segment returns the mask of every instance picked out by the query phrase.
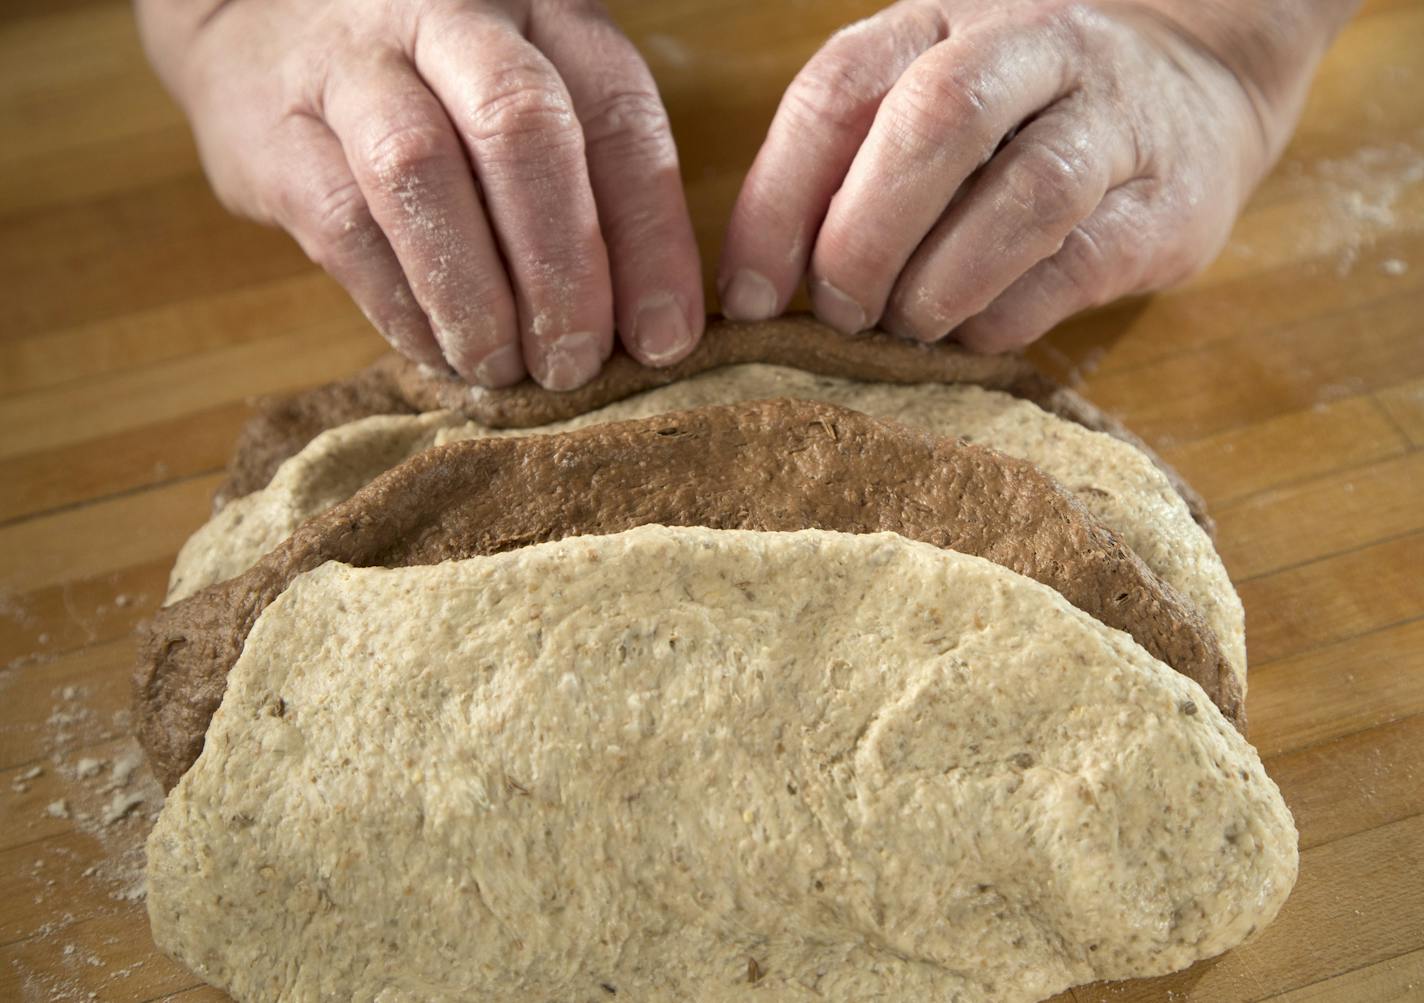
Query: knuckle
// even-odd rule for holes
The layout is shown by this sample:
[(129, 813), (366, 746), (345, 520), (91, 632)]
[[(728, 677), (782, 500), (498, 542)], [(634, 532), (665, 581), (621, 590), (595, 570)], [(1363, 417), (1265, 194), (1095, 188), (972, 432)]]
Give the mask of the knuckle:
[(1113, 271), (1116, 257), (1106, 236), (1091, 226), (1077, 226), (1070, 232), (1054, 261), (1063, 279), (1062, 286), (1074, 292), (1081, 307), (1100, 305), (1113, 296)]
[(608, 151), (661, 165), (675, 165), (676, 155), (670, 125), (659, 95), (649, 89), (634, 88), (610, 91), (590, 103), (580, 114), (588, 150)]
[(317, 264), (327, 269), (344, 258), (351, 250), (370, 238), (374, 226), (366, 203), (356, 182), (351, 180), (320, 193), (309, 203), (306, 214), (307, 225), (303, 237), (308, 253)]
[(399, 183), (427, 173), (432, 166), (450, 154), (450, 143), (443, 129), (433, 122), (400, 125), (379, 131), (364, 146), (359, 155), (360, 161), (384, 183)]
[(1088, 152), (1071, 144), (1039, 143), (1028, 149), (1007, 167), (1006, 188), (1008, 197), (1038, 228), (1057, 229), (1075, 223), (1093, 207), (1087, 204), (1094, 194), (1094, 165)]
[(913, 140), (938, 145), (951, 133), (965, 138), (978, 147), (991, 148), (1001, 138), (995, 133), (992, 94), (993, 82), (988, 73), (966, 70), (939, 70), (907, 73), (897, 90), (892, 112), (897, 132)]
[[(1155, 180), (1134, 182), (1130, 197), (1116, 199), (1107, 215), (1097, 213), (1083, 228), (1103, 260), (1107, 261), (1112, 295), (1161, 289), (1183, 281), (1208, 266), (1228, 239), (1233, 218), (1227, 213), (1216, 218), (1200, 211), (1202, 206), (1212, 204), (1204, 186), (1197, 195), (1184, 196), (1176, 184)], [(1133, 234), (1151, 234), (1150, 251), (1133, 253), (1129, 242)]]
[(582, 152), (582, 135), (567, 96), (557, 81), (541, 67), (526, 63), (506, 67), (488, 76), (468, 115), (466, 127), (467, 139), (485, 158), (499, 159)]
[(871, 117), (881, 95), (877, 71), (856, 53), (849, 51), (854, 47), (835, 38), (813, 58), (787, 89), (784, 100), (787, 108), (793, 117), (810, 128), (823, 129), (829, 122), (832, 126), (849, 127)]

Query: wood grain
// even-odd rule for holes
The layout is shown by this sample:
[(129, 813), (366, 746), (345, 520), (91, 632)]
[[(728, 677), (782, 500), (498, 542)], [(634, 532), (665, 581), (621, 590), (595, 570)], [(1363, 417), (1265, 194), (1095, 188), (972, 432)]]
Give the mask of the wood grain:
[[(209, 496), (254, 394), (289, 391), (349, 372), (385, 349), (341, 292), (281, 234), (228, 217), (208, 191), (183, 120), (145, 66), (127, 4), (116, 0), (10, 0), (0, 12), (0, 553), (0, 999), (211, 1002), (224, 998), (154, 951), (140, 899), (141, 842), (161, 799), (149, 776), (122, 776), (133, 748), (127, 710), (132, 628), (158, 606), (176, 548), (207, 515)], [(1372, 0), (1330, 52), (1283, 162), (1260, 188), (1215, 266), (1177, 291), (1120, 303), (1067, 322), (1031, 354), (1147, 437), (1203, 491), (1220, 521), (1222, 549), (1248, 609), (1252, 736), (1297, 816), (1303, 853), (1300, 883), (1277, 923), (1239, 950), (1164, 979), (1075, 988), (1059, 1001), (1175, 1000), (1307, 1003), (1424, 1000), (1424, 511), (1424, 105), (1424, 0)], [(652, 66), (672, 115), (709, 291), (726, 215), (785, 84), (830, 32), (877, 4), (780, 0), (622, 0), (611, 5)], [(125, 793), (140, 799), (105, 822)]]

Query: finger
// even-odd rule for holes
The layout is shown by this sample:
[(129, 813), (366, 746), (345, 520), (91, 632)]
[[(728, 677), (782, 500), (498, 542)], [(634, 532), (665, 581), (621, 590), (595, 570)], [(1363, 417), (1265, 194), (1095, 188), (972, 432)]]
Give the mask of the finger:
[(395, 349), (417, 362), (445, 369), (444, 358), (424, 315), (417, 304), (393, 250), (372, 217), (360, 189), (347, 164), (341, 144), (325, 124), (307, 115), (293, 115), (284, 121), (283, 155), (263, 158), (269, 174), (262, 184), (271, 194), (265, 213), (293, 234), (307, 255), (345, 288), (368, 319)]
[(1053, 20), (1037, 26), (1015, 23), (952, 37), (928, 51), (908, 69), (880, 106), (871, 129), (830, 205), (811, 259), (812, 304), (824, 321), (849, 334), (867, 327), (881, 315), (896, 277), (970, 174), (986, 162), (1008, 133), (1069, 91), (1075, 71)]
[(328, 89), (323, 111), (337, 136), (374, 219), (386, 236), (450, 366), (466, 380), (489, 388), (516, 383), (526, 375), (513, 297), (498, 250), (478, 198), (468, 160), (442, 108), (402, 56), (391, 53), (357, 65), (336, 69)]
[(774, 316), (785, 308), (805, 272), (816, 235), (832, 199), (869, 130), (882, 98), (917, 57), (947, 36), (948, 26), (934, 5), (903, 1), (837, 33), (800, 71), (783, 96), (765, 140), (743, 184), (731, 214), (719, 270), (718, 285), (723, 313), (734, 319), (755, 320)]
[(664, 367), (688, 355), (702, 334), (705, 318), (699, 260), (670, 125), (652, 77), (637, 50), (598, 8), (544, 15), (545, 7), (533, 8), (529, 38), (550, 59), (567, 86), (584, 135), (589, 176), (610, 265), (617, 330), (627, 351), (644, 364)]
[(1109, 191), (1095, 211), (1071, 231), (1060, 249), (1016, 280), (983, 311), (956, 329), (955, 340), (975, 351), (989, 353), (1013, 350), (1029, 344), (1071, 315), (1142, 289), (1149, 259), (1142, 246), (1142, 233), (1151, 229), (1146, 181), (1134, 181)]
[(1092, 213), (1110, 188), (1131, 178), (1138, 168), (1134, 144), (1113, 122), (1077, 97), (1060, 102), (1026, 126), (997, 154), (968, 188), (966, 196), (949, 208), (912, 256), (896, 280), (882, 326), (898, 334), (926, 341), (939, 340), (969, 317), (981, 311), (1023, 273), (1058, 251), (1072, 230)]
[(503, 16), (462, 8), (438, 8), (418, 34), (414, 55), (417, 68), (449, 112), (472, 163), (514, 287), (526, 365), (536, 380), (549, 389), (570, 390), (592, 379), (613, 348), (612, 294), (606, 249), (601, 236), (586, 163), (583, 136), (566, 89), (552, 65)]

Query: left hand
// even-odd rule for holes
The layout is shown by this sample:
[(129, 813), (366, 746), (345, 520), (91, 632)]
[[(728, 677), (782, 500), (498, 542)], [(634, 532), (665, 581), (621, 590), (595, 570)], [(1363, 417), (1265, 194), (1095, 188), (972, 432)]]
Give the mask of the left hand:
[[(904, 0), (835, 35), (791, 83), (733, 210), (720, 272), (723, 309), (733, 318), (754, 319), (782, 312), (805, 273), (820, 318), (847, 334), (876, 325), (926, 342), (952, 335), (975, 351), (1002, 351), (1025, 345), (1074, 312), (1124, 295), (1165, 287), (1204, 267), (1221, 248), (1243, 203), (1290, 133), (1310, 71), (1324, 44), (1274, 46), (1273, 60), (1238, 57), (1226, 40), (1246, 39), (1246, 51), (1280, 27), (1265, 16), (1211, 6), (1213, 17), (1172, 12), (1208, 9), (1205, 0), (1083, 3), (1066, 0)], [(1330, 0), (1299, 0), (1302, 11)]]

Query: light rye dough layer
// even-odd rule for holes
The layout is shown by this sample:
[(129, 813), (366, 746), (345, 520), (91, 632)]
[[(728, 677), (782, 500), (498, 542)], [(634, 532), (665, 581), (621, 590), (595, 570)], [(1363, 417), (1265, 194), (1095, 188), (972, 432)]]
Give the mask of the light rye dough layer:
[(245, 571), (310, 517), (339, 503), (382, 472), (430, 445), (471, 438), (551, 433), (713, 404), (786, 397), (832, 403), (948, 437), (959, 437), (1032, 462), (1070, 490), (1096, 518), (1119, 535), (1161, 579), (1179, 591), (1201, 611), (1246, 692), (1246, 655), (1243, 608), (1212, 542), (1158, 466), (1131, 445), (1060, 418), (1027, 401), (972, 385), (898, 385), (849, 381), (777, 366), (750, 364), (716, 370), (612, 404), (573, 419), (531, 429), (492, 430), (445, 410), (418, 416), (377, 416), (326, 431), (281, 466), (268, 487), (230, 502), (183, 546), (170, 576), (168, 604)]
[(986, 561), (886, 534), (770, 533), (648, 526), (607, 537), (576, 537), (489, 557), (395, 570), (328, 564), (300, 577), (260, 616), (232, 673), (200, 758), (170, 795), (149, 841), (148, 909), (158, 945), (240, 1001), (304, 999), (595, 1001), (741, 1001), (753, 980), (762, 1000), (1032, 1001), (1085, 981), (1163, 974), (1232, 948), (1274, 917), (1296, 878), (1293, 820), (1256, 754), (1197, 686), (1044, 586)]

